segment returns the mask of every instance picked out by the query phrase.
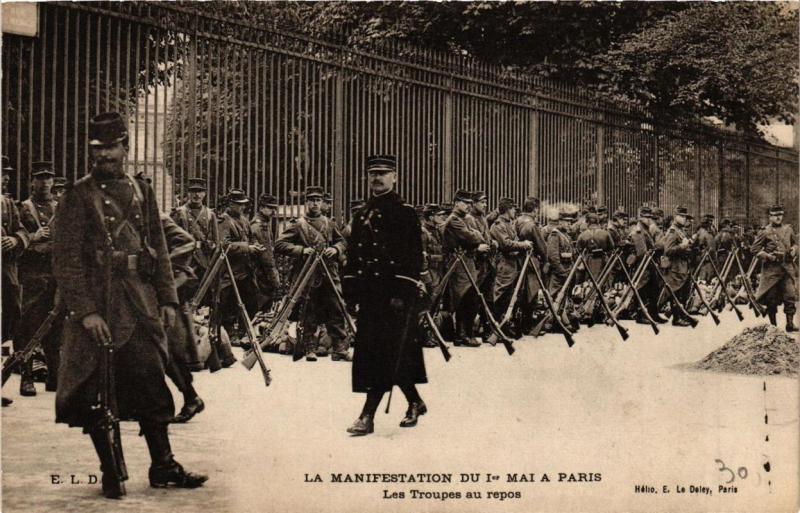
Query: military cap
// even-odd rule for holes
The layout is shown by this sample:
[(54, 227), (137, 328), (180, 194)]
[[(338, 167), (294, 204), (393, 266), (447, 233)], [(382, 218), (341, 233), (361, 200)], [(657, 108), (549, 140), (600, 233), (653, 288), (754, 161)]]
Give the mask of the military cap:
[(367, 173), (373, 172), (380, 173), (395, 172), (397, 169), (397, 158), (393, 155), (372, 155), (367, 157), (366, 162), (366, 169)]
[(89, 146), (110, 146), (127, 140), (128, 134), (126, 125), (119, 113), (115, 112), (108, 112), (97, 115), (89, 121)]
[(500, 198), (498, 205), (500, 207), (506, 208), (507, 209), (512, 208), (516, 208), (516, 205), (513, 199), (506, 197), (502, 197), (504, 198)]
[(727, 226), (731, 225), (731, 220), (727, 218), (723, 218), (720, 223), (720, 226)]
[(704, 214), (703, 217), (703, 219), (707, 219), (711, 220), (715, 219), (715, 215), (713, 214)]
[(2, 170), (5, 171), (13, 171), (14, 167), (10, 165), (10, 161), (8, 156), (3, 155), (2, 158)]
[(243, 189), (235, 188), (231, 188), (228, 193), (226, 200), (228, 202), (240, 204), (245, 204), (250, 201)]
[(461, 189), (456, 191), (453, 199), (454, 203), (460, 201), (469, 203), (473, 202), (472, 196), (468, 191)]
[(526, 197), (523, 204), (526, 204), (532, 206), (532, 207), (537, 209), (539, 208), (541, 204), (540, 200), (536, 197), (532, 196), (527, 196), (529, 197)]
[(578, 218), (575, 212), (564, 210), (560, 210), (558, 214), (560, 220), (570, 221), (574, 221)]
[(629, 218), (629, 216), (622, 207), (620, 207), (613, 212), (612, 217), (615, 219), (625, 219)]
[(323, 201), (328, 203), (332, 203), (332, 196), (329, 192), (325, 192), (323, 195)]
[(773, 205), (768, 208), (768, 214), (772, 216), (773, 215), (783, 215), (784, 213), (784, 209), (782, 205)]
[(676, 206), (674, 210), (674, 214), (677, 215), (687, 216), (688, 214), (688, 208), (683, 206)]
[(306, 187), (304, 196), (306, 200), (317, 198), (324, 198), (324, 193), (323, 188), (318, 186), (310, 186)]
[(641, 206), (638, 210), (638, 215), (639, 217), (652, 218), (653, 214), (651, 208), (647, 206)]
[(445, 203), (441, 204), (437, 214), (445, 215), (449, 215), (452, 212), (453, 206), (451, 203)]
[(260, 206), (264, 206), (274, 208), (278, 207), (278, 202), (277, 198), (273, 195), (266, 193), (262, 193), (259, 197), (258, 202)]
[(54, 179), (53, 186), (54, 189), (65, 188), (67, 185), (67, 179), (64, 177), (60, 176), (56, 176)]
[(473, 192), (472, 193), (472, 198), (473, 202), (478, 202), (482, 200), (487, 199), (488, 201), (488, 197), (487, 194), (483, 191), (475, 191)]
[(601, 215), (603, 214), (607, 214), (608, 212), (608, 208), (605, 206), (599, 206), (598, 208), (597, 206), (596, 212)]
[(206, 182), (204, 178), (195, 177), (189, 178), (188, 183), (187, 190), (190, 191), (207, 191)]
[(595, 212), (588, 212), (586, 215), (586, 222), (589, 223), (595, 223), (599, 222), (599, 217), (597, 213)]
[(440, 206), (434, 203), (428, 203), (424, 205), (423, 211), (423, 215), (424, 215), (428, 216), (433, 215), (440, 211)]
[(365, 205), (365, 201), (364, 200), (359, 198), (360, 199), (352, 199), (350, 202), (350, 211), (353, 212), (361, 208)]
[(656, 217), (665, 215), (663, 209), (659, 208), (653, 208), (652, 210), (652, 214)]
[(414, 206), (415, 213), (419, 216), (423, 215), (425, 207), (421, 204), (419, 204)]
[(53, 170), (53, 163), (48, 161), (37, 161), (32, 163), (31, 176), (35, 178), (38, 177), (55, 177), (55, 173)]
[(686, 214), (686, 219), (689, 221), (694, 221), (694, 216), (690, 214)]

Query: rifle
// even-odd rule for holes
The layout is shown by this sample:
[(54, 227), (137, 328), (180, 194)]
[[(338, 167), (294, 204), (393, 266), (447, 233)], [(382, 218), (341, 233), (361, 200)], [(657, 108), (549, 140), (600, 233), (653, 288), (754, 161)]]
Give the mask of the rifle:
[[(273, 339), (283, 335), (288, 318), (305, 290), (308, 282), (314, 274), (318, 261), (314, 255), (309, 255), (303, 267), (297, 276), (278, 314), (274, 318), (266, 336), (263, 337), (263, 342), (260, 342), (262, 348), (267, 348)], [(244, 355), (241, 361), (243, 366), (250, 370), (256, 363), (256, 357), (251, 348)], [(300, 339), (298, 335), (298, 342), (295, 346), (295, 352), (299, 351)], [(303, 357), (301, 355), (295, 359), (293, 354), (294, 362)]]
[(513, 343), (510, 338), (505, 335), (492, 314), (487, 302), (470, 271), (464, 260), (463, 252), (456, 253), (456, 257), (462, 266), (472, 286), (476, 292), (480, 300), (491, 326), (497, 334), (507, 351), (509, 355), (513, 355), (514, 351)]
[[(644, 273), (647, 268), (647, 256), (646, 256), (640, 260), (632, 277), (630, 277), (630, 285), (622, 294), (619, 306), (614, 310), (615, 315), (619, 315), (623, 310), (627, 308), (633, 293), (632, 289), (638, 289), (639, 284)], [(626, 273), (630, 276), (623, 262), (621, 267), (625, 268)]]
[(658, 266), (652, 259), (652, 250), (648, 255), (648, 259), (649, 263), (655, 271), (657, 276), (658, 276), (663, 284), (663, 287), (671, 298), (674, 305), (676, 305), (682, 315), (686, 317), (692, 328), (696, 327), (698, 323), (696, 319), (690, 316), (666, 281), (665, 277)]
[[(574, 346), (574, 340), (572, 337), (572, 332), (567, 328), (558, 312), (558, 305), (554, 304), (551, 296), (545, 285), (542, 277), (538, 268), (534, 265), (532, 267), (535, 276), (542, 292), (547, 306), (565, 338), (569, 347)], [(542, 326), (546, 317), (540, 324)], [(565, 286), (569, 283), (567, 282)]]
[(352, 334), (355, 334), (357, 330), (353, 320), (347, 311), (345, 302), (340, 292), (324, 259), (320, 253), (317, 256), (331, 287), (334, 291), (337, 299), (337, 303), (350, 329)]
[(536, 265), (531, 263), (531, 253), (526, 251), (526, 256), (523, 262), (519, 277), (514, 289), (508, 306), (499, 324), (501, 328), (509, 321), (513, 314), (513, 310), (518, 299), (518, 295), (522, 285), (525, 281), (527, 268), (530, 265)]
[[(2, 368), (2, 386), (6, 383), (16, 368), (26, 363), (36, 349), (40, 344), (42, 339), (50, 332), (55, 321), (64, 314), (65, 307), (61, 301), (57, 300), (45, 319), (24, 347), (20, 350), (15, 352), (7, 359)], [(54, 372), (55, 368), (49, 371)]]
[(428, 312), (435, 312), (442, 297), (447, 288), (450, 279), (458, 263), (457, 259), (454, 259), (445, 274), (442, 278), (431, 296), (431, 303), (428, 308)]
[(619, 263), (620, 267), (627, 282), (632, 291), (634, 296), (637, 301), (638, 307), (640, 311), (645, 317), (656, 335), (659, 335), (659, 329), (656, 322), (652, 318), (646, 307), (642, 298), (621, 258), (620, 254), (618, 253), (613, 256)]
[(713, 287), (711, 297), (711, 303), (716, 304), (721, 303), (721, 307), (717, 311), (721, 311), (722, 306), (723, 308), (725, 303), (721, 301), (719, 296), (721, 292), (720, 288), (724, 286), (723, 282), (727, 283), (729, 275), (734, 263), (733, 256), (733, 251), (730, 251), (723, 265), (720, 275), (723, 281), (720, 281)]
[(620, 325), (616, 317), (607, 302), (598, 283), (595, 279), (585, 259), (584, 253), (578, 253), (578, 258), (582, 261), (586, 271), (586, 273), (595, 291), (597, 296), (610, 319), (617, 329), (624, 342), (629, 338), (628, 330)]
[[(724, 281), (712, 259), (708, 256), (708, 259), (711, 265), (713, 271), (720, 284), (722, 284), (721, 287), (722, 292), (734, 311), (739, 321), (743, 321), (743, 316), (741, 312), (736, 305), (734, 301), (730, 296), (727, 291), (727, 285)], [(719, 310), (720, 312), (724, 307), (724, 302)], [(707, 250), (705, 255), (708, 255), (708, 250)]]
[[(593, 315), (597, 305), (595, 298), (598, 294), (596, 290), (593, 287), (587, 294), (587, 296), (579, 307), (584, 313), (588, 312), (590, 316), (588, 324), (590, 327), (594, 324)], [(614, 255), (617, 254), (616, 248), (612, 253), (602, 270), (600, 276), (595, 280), (601, 289), (605, 284), (606, 280), (610, 277), (616, 262)], [(586, 269), (588, 275), (589, 269), (584, 257), (584, 266)], [(588, 303), (589, 307), (585, 308)]]
[(744, 268), (738, 255), (739, 248), (736, 244), (733, 251), (733, 257), (738, 268), (743, 277), (743, 285), (752, 309), (755, 311), (756, 316), (764, 316), (764, 312), (760, 304), (756, 301), (755, 296), (750, 283), (750, 275), (744, 271)]
[(717, 315), (711, 307), (703, 295), (702, 291), (693, 276), (689, 273), (689, 279), (694, 290), (707, 310), (715, 324), (715, 325), (719, 325), (720, 321)]
[(265, 386), (269, 386), (271, 381), (270, 370), (264, 361), (259, 342), (254, 332), (251, 320), (241, 298), (233, 270), (227, 255), (227, 251), (230, 246), (226, 245), (221, 254), (220, 259), (224, 261), (231, 281), (231, 285), (236, 299), (241, 318), (246, 327), (246, 332), (250, 341), (253, 354), (258, 362), (265, 382)]
[[(551, 315), (558, 316), (564, 303), (569, 290), (569, 286), (577, 270), (578, 260), (575, 259), (564, 283), (559, 291), (555, 301), (555, 312), (546, 314), (543, 318), (534, 328), (531, 332), (532, 336), (537, 337), (550, 317)], [(543, 280), (539, 280), (543, 290), (546, 290)], [(563, 325), (563, 321), (558, 323)]]
[(441, 351), (444, 357), (446, 362), (451, 359), (451, 355), (448, 348), (431, 315), (429, 311), (426, 310), (423, 315), (423, 319), (427, 324), (429, 328), (432, 332), (436, 340), (437, 344)]
[[(100, 431), (102, 435), (101, 443), (105, 445), (104, 452), (109, 462), (104, 462), (103, 475), (105, 483), (106, 477), (113, 480), (114, 488), (119, 489), (124, 496), (125, 492), (124, 481), (128, 479), (127, 469), (122, 451), (121, 442), (119, 420), (114, 413), (114, 406), (116, 402), (116, 393), (113, 360), (114, 354), (113, 339), (98, 341), (99, 358), (97, 401), (90, 409), (99, 417), (95, 429)], [(104, 286), (104, 319), (107, 318), (110, 301), (110, 293), (112, 278), (112, 252), (111, 239), (109, 234), (108, 245), (105, 251)]]

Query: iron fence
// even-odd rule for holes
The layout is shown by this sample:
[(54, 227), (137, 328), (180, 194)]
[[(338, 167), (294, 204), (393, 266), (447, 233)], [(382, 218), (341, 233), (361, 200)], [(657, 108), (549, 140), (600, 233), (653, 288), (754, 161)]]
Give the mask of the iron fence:
[(573, 88), (510, 74), (498, 67), (457, 56), (392, 44), (368, 52), (296, 34), (196, 14), (170, 3), (39, 3), (40, 29), (37, 38), (3, 35), (2, 86), (3, 106), (2, 145), (19, 172), (14, 185), (18, 198), (26, 196), (32, 160), (53, 160), (61, 173), (73, 180), (87, 172), (86, 134), (89, 117), (104, 110), (118, 110), (130, 118), (130, 168), (151, 178), (165, 210), (182, 197), (188, 177), (207, 177), (211, 205), (232, 186), (243, 187), (254, 198), (264, 192), (275, 193), (288, 212), (298, 212), (304, 186), (321, 185), (333, 193), (335, 217), (342, 218), (351, 199), (367, 196), (363, 162), (370, 153), (396, 153), (401, 171), (399, 190), (410, 203), (447, 202), (456, 188), (487, 190), (492, 204), (505, 195), (520, 201), (530, 194), (548, 200), (624, 207), (629, 213), (645, 202), (668, 209), (685, 204), (694, 215), (710, 213), (744, 223), (762, 221), (766, 205), (784, 202), (789, 220), (798, 224), (798, 153), (697, 124), (668, 127), (631, 110), (599, 104)]

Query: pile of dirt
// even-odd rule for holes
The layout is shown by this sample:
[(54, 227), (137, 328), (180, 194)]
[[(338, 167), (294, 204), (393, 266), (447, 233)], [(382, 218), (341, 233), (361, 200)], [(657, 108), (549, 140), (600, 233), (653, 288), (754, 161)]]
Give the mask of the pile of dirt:
[(796, 337), (790, 335), (781, 329), (768, 324), (765, 324), (745, 329), (743, 332), (729, 340), (725, 345), (707, 355), (704, 359), (696, 363), (691, 367), (699, 369), (750, 375), (776, 375), (797, 376), (800, 369), (800, 345)]

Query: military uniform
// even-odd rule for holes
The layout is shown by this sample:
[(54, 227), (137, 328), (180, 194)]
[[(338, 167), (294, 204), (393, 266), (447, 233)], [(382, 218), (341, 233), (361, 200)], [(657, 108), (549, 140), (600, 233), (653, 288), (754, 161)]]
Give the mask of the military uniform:
[[(786, 224), (777, 225), (769, 224), (758, 235), (751, 248), (752, 253), (761, 260), (762, 264), (758, 288), (756, 292), (756, 300), (767, 307), (771, 322), (775, 324), (775, 315), (778, 305), (783, 304), (785, 313), (787, 317), (787, 331), (795, 331), (793, 319), (796, 309), (797, 294), (796, 279), (798, 269), (796, 264), (797, 246), (797, 238), (791, 226)], [(771, 212), (783, 211), (780, 207), (772, 207)]]
[[(702, 224), (692, 237), (697, 253), (698, 258), (701, 258), (703, 253), (708, 249), (708, 254), (716, 266), (717, 250), (714, 235), (710, 224)], [(700, 268), (697, 275), (697, 279), (709, 283), (715, 276), (713, 268), (711, 263), (706, 260)]]
[[(16, 243), (14, 247), (2, 250), (2, 340), (16, 339), (15, 333), (19, 330), (22, 305), (22, 291), (19, 279), (18, 268), (18, 260), (29, 244), (30, 235), (21, 222), (19, 211), (13, 199), (3, 193), (2, 198), (2, 236), (4, 241), (13, 239)], [(3, 156), (3, 174), (13, 172), (13, 168), (9, 167), (7, 157)]]
[[(655, 246), (647, 223), (641, 219), (631, 229), (629, 234), (633, 250), (626, 263), (630, 265), (632, 278), (646, 256)], [(648, 265), (643, 270), (637, 283), (637, 289), (652, 318), (661, 323), (662, 318), (658, 314), (658, 301), (661, 288), (659, 280)], [(639, 214), (640, 218), (648, 218), (651, 214), (649, 207), (642, 207)]]
[[(520, 241), (529, 241), (533, 243), (533, 253), (530, 265), (535, 266), (540, 270), (541, 277), (546, 281), (546, 274), (544, 270), (544, 265), (547, 261), (547, 245), (542, 230), (533, 214), (529, 212), (523, 212), (514, 219), (514, 229)], [(519, 330), (523, 333), (529, 331), (533, 326), (533, 312), (540, 290), (540, 286), (533, 269), (528, 269), (526, 273), (520, 300), (521, 308), (521, 325)]]
[(177, 225), (190, 234), (195, 241), (196, 247), (192, 254), (192, 265), (198, 277), (202, 276), (209, 266), (211, 258), (220, 241), (217, 217), (213, 210), (204, 205), (196, 208), (186, 204), (177, 208), (172, 216)]
[(557, 227), (553, 227), (547, 236), (546, 242), (547, 246), (547, 261), (549, 265), (548, 291), (554, 298), (565, 283), (571, 267), (574, 261), (573, 248), (571, 239)]
[[(255, 257), (256, 282), (260, 293), (263, 299), (262, 310), (268, 310), (271, 305), (274, 292), (280, 288), (280, 279), (274, 256), (274, 245), (272, 231), (272, 218), (266, 216), (261, 212), (257, 212), (250, 224), (253, 239), (264, 248)], [(273, 196), (263, 195), (259, 200), (262, 205), (277, 209), (277, 201)]]
[[(578, 236), (577, 243), (577, 248), (579, 252), (586, 252), (586, 256), (585, 260), (589, 271), (595, 279), (599, 279), (601, 273), (607, 261), (609, 255), (613, 250), (615, 245), (611, 235), (597, 224), (597, 218), (589, 216), (588, 228)], [(578, 281), (583, 281), (580, 277)]]
[[(682, 306), (688, 299), (692, 289), (689, 262), (692, 252), (688, 244), (689, 240), (683, 231), (682, 227), (677, 224), (673, 223), (658, 243), (663, 249), (663, 254), (660, 261), (666, 284), (673, 292)], [(673, 324), (680, 325), (685, 322), (677, 304), (672, 304)], [(682, 207), (676, 207), (676, 215), (686, 215), (686, 209)]]
[[(498, 216), (492, 225), (490, 231), (492, 238), (497, 245), (499, 253), (492, 290), (492, 302), (494, 306), (494, 313), (497, 318), (501, 318), (508, 306), (520, 273), (523, 260), (526, 254), (528, 245), (518, 239), (513, 219), (510, 212), (506, 211)], [(524, 298), (526, 291), (520, 291)], [(514, 208), (512, 203), (509, 207)]]
[[(51, 266), (53, 220), (57, 203), (56, 198), (49, 193), (43, 196), (33, 196), (20, 203), (20, 218), (27, 231), (32, 234), (30, 243), (20, 259), (19, 268), (23, 294), (22, 316), (27, 321), (21, 325), (18, 333), (19, 343), (26, 344), (54, 307), (56, 296), (56, 283)], [(41, 342), (48, 370), (46, 387), (47, 391), (55, 391), (56, 387), (59, 362), (59, 343), (62, 327), (63, 316), (59, 316)], [(45, 179), (54, 177), (51, 162), (33, 162), (32, 177)], [(31, 382), (30, 389), (35, 393)]]
[[(308, 358), (314, 359), (316, 347), (312, 347), (312, 338), (318, 325), (324, 324), (330, 337), (335, 358), (346, 358), (348, 346), (344, 315), (339, 305), (334, 287), (341, 288), (338, 271), (338, 261), (334, 259), (325, 259), (332, 276), (334, 284), (325, 275), (323, 269), (318, 268), (305, 294), (306, 299), (301, 307), (305, 314), (299, 321), (300, 327)], [(340, 256), (345, 250), (344, 240), (332, 221), (324, 215), (313, 216), (309, 212), (291, 223), (277, 240), (275, 246), (275, 252), (295, 258), (292, 281), (297, 278), (297, 274), (305, 261), (304, 248), (312, 248), (321, 251), (330, 247), (335, 248)], [(323, 193), (315, 187), (307, 191), (307, 199)]]
[[(483, 253), (475, 253), (476, 281), (483, 296), (490, 308), (493, 308), (493, 293), (494, 277), (496, 272), (494, 259), (496, 255), (494, 251), (490, 251)], [(466, 216), (466, 221), (470, 227), (479, 232), (482, 237), (482, 243), (486, 244), (492, 248), (497, 247), (490, 233), (490, 225), (485, 215), (473, 207), (472, 212)], [(471, 291), (470, 294), (475, 294), (472, 304), (476, 314), (480, 317), (480, 321), (485, 338), (491, 332), (491, 328), (486, 310), (482, 308), (480, 300), (475, 291)], [(486, 194), (482, 191), (472, 192), (473, 200), (473, 205), (478, 202), (487, 198)]]

